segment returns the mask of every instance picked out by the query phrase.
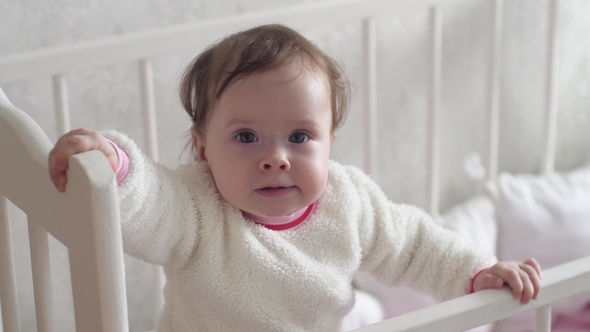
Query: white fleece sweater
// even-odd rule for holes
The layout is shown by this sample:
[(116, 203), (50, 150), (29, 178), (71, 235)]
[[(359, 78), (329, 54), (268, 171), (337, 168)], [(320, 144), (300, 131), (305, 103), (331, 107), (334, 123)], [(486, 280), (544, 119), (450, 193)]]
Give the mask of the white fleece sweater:
[(282, 231), (274, 231), (244, 218), (240, 212), (221, 197), (209, 172), (197, 163), (183, 165), (173, 171), (146, 158), (128, 137), (113, 131), (102, 133), (121, 147), (129, 155), (130, 167), (128, 176), (119, 187), (124, 248), (127, 253), (151, 263), (162, 265), (166, 274), (165, 305), (157, 327), (159, 332), (219, 331), (339, 331), (343, 318), (353, 306), (352, 275), (359, 270), (369, 271), (379, 280), (387, 284), (403, 284), (428, 293), (441, 300), (467, 294), (471, 277), (479, 270), (488, 266), (493, 259), (475, 251), (457, 235), (440, 227), (425, 213), (415, 207), (392, 203), (371, 179), (356, 168), (330, 161), (328, 184), (315, 212), (297, 227)]

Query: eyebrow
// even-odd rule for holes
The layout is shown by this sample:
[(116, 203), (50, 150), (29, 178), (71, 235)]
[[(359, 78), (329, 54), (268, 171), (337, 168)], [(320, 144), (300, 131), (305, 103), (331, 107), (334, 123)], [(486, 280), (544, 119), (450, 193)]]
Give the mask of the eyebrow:
[[(225, 126), (226, 127), (230, 127), (243, 125), (248, 126), (254, 124), (256, 124), (258, 121), (249, 120), (240, 118), (236, 119), (234, 119), (228, 122)], [(302, 120), (296, 121), (291, 122), (296, 126), (299, 127), (299, 126), (303, 127), (308, 126), (315, 126), (318, 124), (317, 121), (310, 119), (306, 119)]]
[(318, 125), (318, 122), (310, 119), (305, 119), (307, 120), (296, 121), (292, 122), (297, 126), (302, 126), (300, 127), (310, 126), (314, 126)]
[(256, 121), (249, 120), (238, 118), (239, 119), (234, 119), (228, 122), (225, 126), (225, 127), (229, 127), (241, 125), (250, 125), (254, 123), (256, 123)]

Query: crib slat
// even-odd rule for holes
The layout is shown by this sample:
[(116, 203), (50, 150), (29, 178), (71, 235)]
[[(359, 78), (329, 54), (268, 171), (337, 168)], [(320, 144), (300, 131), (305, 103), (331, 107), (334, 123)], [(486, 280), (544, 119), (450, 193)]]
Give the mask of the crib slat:
[(53, 76), (53, 84), (54, 100), (56, 116), (57, 132), (60, 136), (66, 133), (71, 130), (71, 126), (69, 106), (68, 95), (67, 83), (63, 74), (57, 74)]
[(139, 60), (141, 97), (142, 102), (144, 125), (144, 132), (146, 133), (147, 155), (157, 162), (159, 159), (159, 153), (157, 144), (158, 140), (157, 135), (156, 118), (154, 85), (153, 78), (153, 71), (151, 61), (146, 59)]
[(558, 61), (557, 56), (558, 42), (557, 38), (558, 28), (558, 0), (549, 0), (549, 20), (547, 48), (546, 105), (546, 142), (543, 169), (545, 173), (553, 172), (555, 165), (556, 135), (557, 127), (558, 96)]
[(365, 132), (365, 172), (371, 175), (376, 182), (378, 177), (377, 158), (378, 141), (377, 134), (378, 129), (377, 126), (377, 49), (376, 26), (374, 18), (370, 17), (364, 19), (362, 28), (363, 32), (363, 49), (364, 85)]
[(437, 6), (432, 6), (430, 12), (431, 44), (431, 64), (429, 100), (429, 110), (427, 123), (429, 139), (428, 142), (429, 174), (430, 187), (429, 196), (429, 212), (434, 216), (438, 215), (439, 211), (440, 161), (439, 123), (440, 101), (440, 91), (442, 52), (442, 9)]
[(549, 306), (544, 306), (537, 309), (536, 308), (535, 315), (535, 327), (534, 331), (537, 332), (551, 332), (551, 305), (547, 305)]
[[(146, 133), (147, 155), (151, 157), (154, 161), (159, 161), (159, 156), (158, 141), (156, 119), (155, 94), (153, 73), (153, 69), (151, 61), (147, 59), (141, 59), (139, 62), (141, 96), (144, 122), (144, 132)], [(154, 264), (153, 268), (156, 276), (155, 285), (158, 290), (162, 290), (166, 281), (162, 268)], [(160, 313), (164, 303), (163, 292), (159, 291), (156, 297), (156, 314)]]
[(492, 40), (489, 74), (488, 119), (488, 180), (493, 181), (497, 179), (498, 169), (499, 122), (500, 110), (500, 83), (501, 61), (502, 42), (503, 20), (503, 8), (504, 0), (494, 0), (493, 23), (491, 34), (491, 42)]
[(29, 220), (28, 224), (31, 254), (31, 258), (33, 281), (35, 304), (37, 327), (38, 332), (50, 332), (54, 330), (53, 326), (52, 293), (51, 285), (50, 264), (48, 237), (48, 233), (34, 221)]
[(0, 195), (0, 295), (3, 327), (5, 331), (16, 332), (20, 331), (16, 291), (15, 274), (12, 247), (12, 243), (9, 220), (7, 199)]

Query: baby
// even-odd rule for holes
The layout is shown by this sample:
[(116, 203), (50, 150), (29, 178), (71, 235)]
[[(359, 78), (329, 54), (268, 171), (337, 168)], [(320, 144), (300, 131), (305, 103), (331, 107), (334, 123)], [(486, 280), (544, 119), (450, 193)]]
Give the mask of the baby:
[(85, 129), (74, 130), (59, 139), (49, 157), (51, 179), (60, 192), (66, 191), (66, 173), (69, 155), (97, 149), (104, 153), (117, 173), (125, 252), (151, 263), (162, 265), (166, 274), (165, 305), (158, 324), (158, 331), (338, 331), (355, 301), (350, 281), (357, 270), (369, 271), (384, 284), (409, 286), (445, 300), (488, 288), (510, 287), (514, 298), (525, 304), (539, 295), (541, 270), (534, 258), (523, 262), (498, 262), (471, 247), (457, 235), (438, 226), (430, 216), (415, 207), (392, 203), (369, 177), (356, 168), (328, 160), (334, 133), (345, 121), (349, 96), (348, 81), (338, 65), (297, 32), (280, 25), (264, 25), (232, 35), (214, 44), (198, 56), (185, 72), (180, 89), (182, 102), (192, 121), (192, 146), (196, 161), (171, 170), (148, 159), (128, 137), (115, 131), (97, 132)]

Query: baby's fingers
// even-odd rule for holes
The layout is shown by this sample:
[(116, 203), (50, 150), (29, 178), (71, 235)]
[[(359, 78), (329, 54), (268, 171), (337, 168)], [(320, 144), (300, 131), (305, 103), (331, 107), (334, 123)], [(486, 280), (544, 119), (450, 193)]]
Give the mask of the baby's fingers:
[(48, 165), (50, 178), (52, 182), (59, 192), (63, 192), (65, 189), (66, 175), (66, 171), (68, 167), (67, 157), (65, 162), (62, 161), (63, 157), (57, 157), (58, 151), (55, 147), (51, 151), (49, 155)]
[(540, 266), (534, 259), (529, 259), (522, 263), (516, 262), (499, 262), (487, 270), (488, 274), (492, 274), (501, 279), (509, 286), (515, 299), (520, 300), (521, 303), (526, 304), (532, 299), (536, 299), (540, 292), (541, 287)]
[(518, 269), (512, 267), (502, 271), (500, 276), (510, 288), (515, 299), (521, 299), (523, 294), (524, 286), (522, 277), (526, 274), (524, 273), (520, 274)]
[[(535, 296), (536, 288), (531, 280), (531, 278), (528, 273), (525, 269), (530, 271), (534, 271), (534, 268), (524, 264), (520, 264), (519, 268), (511, 269), (507, 271), (505, 280), (509, 285), (512, 290), (513, 297), (520, 300), (520, 302), (524, 304), (528, 303), (533, 296)], [(536, 275), (536, 271), (532, 273)]]
[(522, 292), (520, 297), (520, 301), (523, 305), (524, 304), (528, 303), (534, 295), (535, 290), (532, 281), (531, 281), (529, 276), (525, 271), (521, 270), (519, 273), (522, 284)]
[(476, 280), (474, 285), (474, 289), (475, 291), (479, 291), (485, 289), (497, 289), (502, 288), (503, 284), (504, 284), (504, 280), (501, 278), (492, 274), (481, 274)]
[(72, 155), (90, 150), (93, 148), (94, 142), (87, 135), (71, 135), (62, 137), (51, 151), (49, 155), (49, 172), (51, 180), (59, 192), (64, 192), (67, 181), (66, 172), (69, 166), (69, 162), (68, 158)]
[(541, 277), (539, 272), (541, 268), (537, 262), (537, 267), (527, 264), (528, 260), (519, 266), (526, 273), (531, 284), (532, 290), (532, 298), (537, 299), (541, 289)]
[[(531, 266), (534, 268), (540, 278), (542, 278), (542, 270), (540, 265), (534, 258), (530, 258), (526, 260), (522, 263)], [(529, 274), (530, 276), (530, 273)]]

